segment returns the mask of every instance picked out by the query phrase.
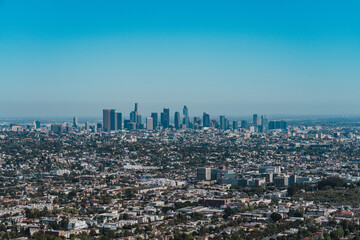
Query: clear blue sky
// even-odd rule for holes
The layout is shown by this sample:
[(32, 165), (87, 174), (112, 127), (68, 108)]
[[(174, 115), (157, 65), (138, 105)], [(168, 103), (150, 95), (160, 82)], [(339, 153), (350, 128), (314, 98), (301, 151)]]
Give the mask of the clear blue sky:
[(295, 1), (253, 1), (180, 1), (132, 0), (128, 1), (34, 0), (0, 0), (0, 116), (34, 117), (71, 116), (101, 116), (101, 108), (117, 108), (127, 116), (135, 101), (139, 102), (141, 111), (146, 115), (153, 111), (161, 111), (162, 107), (170, 107), (172, 112), (182, 109), (182, 105), (188, 105), (191, 115), (200, 114), (204, 111), (214, 114), (239, 115), (248, 115), (254, 112), (269, 114), (360, 114), (360, 4), (359, 0), (349, 1)]

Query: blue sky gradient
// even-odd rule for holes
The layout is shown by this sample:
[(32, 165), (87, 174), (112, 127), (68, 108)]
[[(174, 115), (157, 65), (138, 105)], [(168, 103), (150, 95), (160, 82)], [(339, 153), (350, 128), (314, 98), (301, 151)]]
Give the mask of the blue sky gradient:
[(204, 110), (213, 114), (247, 115), (257, 112), (267, 114), (339, 114), (360, 115), (360, 1), (182, 1), (133, 1), (0, 0), (0, 115), (4, 117), (101, 116), (101, 108), (116, 108), (127, 114), (133, 107), (133, 102), (139, 102), (143, 115), (147, 115), (152, 111), (160, 112), (163, 107), (170, 107), (172, 112), (180, 110), (184, 104), (189, 107), (191, 115), (201, 114)]

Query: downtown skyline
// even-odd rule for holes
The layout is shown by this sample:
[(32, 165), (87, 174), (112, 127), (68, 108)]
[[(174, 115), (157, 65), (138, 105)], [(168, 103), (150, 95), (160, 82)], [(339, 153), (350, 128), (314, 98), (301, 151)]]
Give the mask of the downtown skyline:
[[(141, 130), (145, 129), (151, 131), (155, 130), (176, 129), (176, 130), (183, 129), (190, 129), (215, 128), (224, 131), (232, 129), (232, 130), (247, 129), (253, 132), (265, 132), (268, 130), (280, 129), (285, 130), (287, 129), (287, 122), (283, 120), (273, 120), (269, 121), (268, 115), (258, 115), (256, 112), (252, 117), (252, 123), (244, 119), (239, 120), (235, 119), (230, 119), (224, 115), (220, 115), (218, 119), (213, 117), (207, 112), (203, 112), (202, 116), (196, 116), (192, 117), (189, 113), (189, 109), (185, 104), (183, 107), (182, 114), (178, 111), (174, 112), (173, 118), (171, 118), (171, 110), (168, 108), (163, 108), (163, 112), (152, 112), (150, 116), (145, 116), (145, 122), (138, 103), (134, 103), (134, 110), (130, 112), (129, 117), (115, 109), (103, 109), (103, 118), (102, 123), (98, 123), (94, 129), (100, 129), (105, 132), (109, 132), (127, 130)], [(77, 129), (78, 121), (77, 117), (73, 117), (73, 127)], [(87, 121), (86, 124), (90, 124)]]

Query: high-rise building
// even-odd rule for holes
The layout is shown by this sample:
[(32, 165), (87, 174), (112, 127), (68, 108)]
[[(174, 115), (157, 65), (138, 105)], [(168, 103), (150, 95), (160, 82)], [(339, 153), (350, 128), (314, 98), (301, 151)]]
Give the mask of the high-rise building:
[(130, 121), (134, 123), (136, 123), (137, 119), (136, 112), (135, 111), (131, 111), (130, 114)]
[(194, 117), (193, 119), (193, 123), (199, 125), (201, 125), (201, 118), (199, 117)]
[(57, 134), (63, 133), (64, 132), (64, 128), (62, 124), (52, 124), (51, 127), (51, 131)]
[(160, 115), (160, 126), (163, 127), (164, 127), (164, 120), (165, 122), (164, 118), (165, 118), (164, 112), (161, 112)]
[(108, 109), (104, 109), (103, 112), (103, 131), (110, 131), (110, 111), (112, 110)]
[(164, 128), (168, 128), (170, 123), (170, 112), (169, 108), (164, 108), (162, 113), (161, 114), (161, 124), (163, 127)]
[(286, 130), (287, 128), (287, 122), (283, 120), (279, 121), (269, 121), (268, 128), (270, 130), (277, 129), (281, 129)]
[(225, 129), (223, 130), (228, 130), (230, 127), (229, 119), (227, 118), (225, 118)]
[(153, 130), (156, 130), (158, 126), (158, 113), (153, 112), (152, 114), (151, 112), (151, 116), (153, 119)]
[(181, 126), (180, 121), (180, 113), (179, 112), (175, 112), (174, 119), (174, 125), (176, 129), (180, 129), (180, 124)]
[(219, 126), (220, 130), (225, 130), (226, 129), (225, 124), (225, 117), (226, 116), (222, 115), (220, 117), (220, 125)]
[(211, 179), (211, 168), (198, 168), (197, 171), (197, 180), (202, 181), (210, 181)]
[(78, 127), (78, 121), (77, 117), (74, 117), (73, 120), (73, 127), (76, 128)]
[(248, 121), (244, 120), (241, 120), (241, 128), (246, 129), (248, 129)]
[(259, 119), (258, 114), (253, 114), (253, 124), (256, 128), (259, 124)]
[(216, 119), (212, 119), (211, 122), (211, 124), (214, 128), (219, 129), (220, 129), (219, 122), (218, 123)]
[(40, 121), (35, 121), (34, 127), (36, 128), (34, 129), (38, 129), (41, 128), (41, 124)]
[(132, 122), (129, 122), (127, 126), (128, 126), (128, 130), (136, 130), (137, 128), (136, 127), (136, 123)]
[(286, 121), (282, 120), (281, 119), (281, 123), (280, 128), (286, 130), (288, 127), (288, 125)]
[(139, 108), (138, 103), (135, 103), (135, 108), (134, 110), (138, 116), (139, 113)]
[(145, 123), (137, 123), (136, 125), (136, 129), (145, 129), (146, 125), (145, 127), (146, 121), (145, 119)]
[(266, 115), (262, 115), (261, 118), (261, 125), (266, 128), (267, 128), (268, 123), (268, 119)]
[(88, 130), (86, 131), (90, 130), (90, 123), (89, 122), (85, 122), (85, 130)]
[(69, 133), (73, 132), (72, 131), (72, 126), (68, 125), (67, 124), (64, 128), (64, 132)]
[(263, 125), (258, 125), (257, 128), (257, 132), (259, 133), (263, 133), (265, 131), (265, 127), (264, 129)]
[(152, 117), (148, 117), (147, 119), (146, 117), (146, 129), (149, 130), (153, 130), (153, 118)]
[(130, 125), (131, 121), (127, 119), (124, 119), (124, 129), (129, 130), (130, 129)]
[(123, 122), (122, 117), (122, 113), (120, 112), (116, 112), (117, 116), (117, 130), (122, 130), (123, 128), (122, 124)]
[(266, 131), (268, 128), (268, 120), (267, 116), (263, 115), (261, 117), (261, 123), (262, 129), (261, 127), (262, 131), (262, 132), (266, 132)]
[(203, 115), (203, 127), (210, 127), (210, 115), (206, 112), (204, 112)]
[(183, 111), (183, 123), (186, 127), (187, 129), (189, 126), (189, 114), (187, 106), (184, 106)]
[(117, 130), (117, 113), (115, 109), (111, 109), (110, 112), (110, 130), (113, 131)]
[(280, 175), (274, 178), (274, 182), (275, 186), (283, 188), (287, 187), (289, 184), (288, 185), (289, 180), (288, 176), (284, 175)]
[(233, 121), (233, 130), (238, 130), (239, 128), (239, 122), (237, 121)]
[(135, 103), (134, 111), (132, 112), (131, 113), (130, 120), (135, 123), (141, 123), (141, 117), (139, 111), (139, 104), (137, 103)]
[(138, 124), (142, 122), (142, 120), (139, 110), (139, 104), (137, 103), (135, 103), (135, 110), (134, 108), (135, 116), (135, 122)]

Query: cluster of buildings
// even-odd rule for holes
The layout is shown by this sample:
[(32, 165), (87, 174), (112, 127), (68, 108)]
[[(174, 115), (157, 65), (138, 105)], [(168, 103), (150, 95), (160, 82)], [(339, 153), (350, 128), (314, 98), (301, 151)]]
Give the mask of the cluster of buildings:
[[(245, 239), (279, 238), (289, 236), (321, 238), (323, 233), (336, 231), (345, 219), (356, 226), (360, 219), (360, 202), (356, 203), (357, 185), (360, 181), (360, 129), (357, 125), (329, 122), (304, 124), (300, 121), (283, 129), (259, 131), (265, 124), (269, 128), (271, 121), (255, 117), (258, 130), (254, 132), (254, 123), (237, 131), (225, 131), (215, 126), (194, 128), (194, 122), (187, 117), (173, 123), (163, 131), (131, 131), (126, 129), (103, 131), (102, 126), (92, 131), (93, 124), (79, 124), (75, 117), (71, 131), (66, 130), (67, 124), (62, 124), (62, 130), (39, 124), (40, 129), (26, 124), (0, 123), (0, 239), (9, 238), (36, 238), (38, 234), (59, 236), (65, 238), (83, 235), (91, 236), (95, 239), (107, 236), (126, 239), (172, 239), (175, 233), (199, 239), (212, 239), (239, 234)], [(329, 189), (345, 193), (349, 201), (339, 202), (326, 197), (316, 201), (306, 198), (318, 195), (317, 184), (328, 177), (343, 179), (351, 188)], [(138, 129), (142, 122), (137, 105), (128, 120)], [(288, 190), (295, 184), (307, 186), (290, 196)], [(268, 230), (269, 224), (277, 221), (279, 228)], [(206, 116), (199, 124), (211, 124), (210, 117)], [(348, 236), (354, 237), (357, 233), (355, 228), (349, 229)], [(309, 221), (317, 223), (315, 228), (308, 229)], [(110, 118), (120, 114), (110, 110)], [(161, 127), (167, 113), (159, 120)], [(109, 128), (118, 121), (110, 120)], [(179, 130), (170, 126), (180, 124)], [(304, 235), (304, 229), (311, 233)], [(280, 121), (274, 124), (285, 124)]]
[(231, 170), (226, 169), (224, 165), (218, 168), (197, 168), (197, 181), (207, 181), (216, 183), (221, 184), (229, 184), (233, 186), (244, 187), (263, 187), (267, 184), (273, 184), (279, 188), (286, 188), (291, 185), (296, 183), (301, 184), (314, 183), (312, 177), (308, 177), (298, 176), (294, 174), (289, 175), (282, 172), (282, 168), (279, 166), (260, 166), (257, 171), (244, 171), (240, 174), (231, 169)]
[(253, 132), (265, 132), (266, 130), (281, 129), (286, 130), (288, 126), (286, 121), (269, 121), (267, 117), (263, 115), (259, 118), (258, 114), (254, 114), (252, 123), (250, 123), (246, 120), (238, 121), (234, 121), (230, 124), (230, 120), (223, 115), (219, 116), (219, 121), (215, 119), (211, 119), (209, 113), (204, 112), (202, 118), (194, 116), (193, 121), (190, 120), (188, 107), (184, 105), (182, 119), (179, 111), (174, 113), (173, 123), (171, 122), (170, 115), (170, 108), (164, 108), (159, 117), (158, 113), (154, 112), (142, 122), (142, 116), (140, 115), (138, 103), (135, 103), (135, 109), (130, 114), (130, 119), (123, 119), (123, 115), (115, 109), (103, 109), (103, 131), (115, 131), (124, 129), (129, 130), (144, 129), (149, 130), (166, 129), (170, 128), (175, 129), (196, 129), (212, 127), (221, 130), (226, 130), (233, 129), (231, 130), (248, 129)]
[(10, 129), (13, 131), (20, 131), (28, 129), (35, 129), (39, 131), (45, 131), (49, 130), (57, 134), (64, 133), (70, 133), (74, 131), (101, 132), (105, 132), (141, 130), (146, 130), (150, 131), (159, 130), (174, 129), (178, 130), (185, 129), (193, 129), (214, 128), (222, 131), (231, 130), (236, 131), (243, 130), (247, 130), (251, 132), (258, 132), (260, 133), (273, 130), (288, 130), (288, 123), (283, 120), (268, 120), (267, 116), (263, 115), (254, 114), (252, 121), (244, 120), (239, 121), (235, 120), (230, 122), (229, 118), (228, 118), (223, 115), (219, 116), (219, 119), (211, 119), (209, 113), (204, 112), (202, 118), (198, 116), (194, 117), (191, 121), (187, 106), (183, 106), (182, 117), (179, 111), (175, 112), (173, 118), (170, 117), (170, 108), (164, 108), (160, 115), (156, 112), (152, 112), (151, 116), (147, 117), (143, 120), (139, 110), (139, 104), (135, 102), (135, 107), (133, 111), (130, 112), (130, 116), (128, 119), (123, 116), (123, 114), (115, 109), (103, 109), (103, 117), (102, 121), (98, 121), (91, 123), (89, 121), (79, 124), (77, 117), (74, 117), (72, 123), (61, 123), (43, 124), (38, 120), (24, 126), (14, 123), (11, 124)]

